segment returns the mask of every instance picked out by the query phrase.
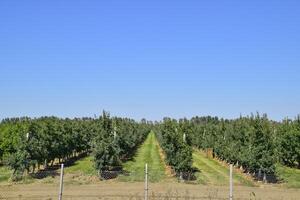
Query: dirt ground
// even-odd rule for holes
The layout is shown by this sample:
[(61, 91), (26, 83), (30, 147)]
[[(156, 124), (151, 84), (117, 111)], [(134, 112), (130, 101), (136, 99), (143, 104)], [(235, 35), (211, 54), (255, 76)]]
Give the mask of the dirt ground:
[[(100, 182), (96, 184), (88, 184), (76, 185), (68, 184), (64, 186), (63, 193), (63, 199), (70, 199), (77, 200), (81, 199), (85, 200), (108, 199), (144, 199), (144, 182), (136, 182), (132, 183), (126, 182), (104, 181), (106, 182)], [(183, 183), (169, 182), (161, 182), (159, 183), (149, 183), (149, 200), (152, 199), (228, 199), (228, 195), (229, 187), (196, 185)], [(0, 188), (0, 199), (34, 199), (47, 200), (58, 199), (58, 194), (59, 188), (58, 184), (49, 184), (33, 183), (31, 184), (1, 185)], [(234, 199), (240, 199), (285, 200), (300, 200), (300, 189), (290, 189), (269, 185), (263, 185), (258, 187), (252, 187), (238, 186), (234, 187)]]

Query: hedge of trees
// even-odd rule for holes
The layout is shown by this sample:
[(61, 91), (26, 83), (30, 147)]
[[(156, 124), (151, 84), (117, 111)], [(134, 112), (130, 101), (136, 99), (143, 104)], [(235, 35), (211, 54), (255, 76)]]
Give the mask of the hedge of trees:
[(279, 160), (284, 164), (288, 166), (293, 167), (298, 166), (296, 167), (300, 168), (300, 116), (298, 116), (295, 120), (285, 119), (278, 127), (275, 136), (278, 156)]
[(90, 148), (90, 139), (95, 132), (92, 129), (94, 123), (93, 119), (88, 118), (76, 119), (72, 120), (68, 119), (61, 119), (54, 117), (42, 117), (37, 119), (23, 118), (6, 119), (1, 122), (0, 129), (1, 140), (0, 143), (1, 158), (2, 163), (7, 165), (13, 169), (13, 177), (17, 179), (21, 178), (24, 172), (33, 172), (42, 165), (45, 168), (53, 164), (55, 160), (61, 161), (65, 161), (81, 153), (88, 152)]
[(0, 123), (0, 164), (4, 164), (13, 169), (13, 177), (18, 179), (26, 172), (33, 172), (41, 167), (45, 168), (57, 161), (62, 162), (84, 153), (92, 153), (95, 161), (95, 166), (99, 173), (104, 170), (110, 170), (117, 166), (127, 159), (131, 158), (137, 148), (145, 139), (150, 129), (154, 129), (160, 144), (166, 155), (166, 162), (174, 169), (176, 173), (192, 171), (192, 147), (203, 149), (212, 148), (215, 156), (224, 161), (240, 166), (247, 172), (255, 173), (258, 171), (268, 173), (275, 173), (275, 164), (280, 162), (291, 167), (300, 167), (300, 116), (293, 120), (286, 119), (281, 122), (275, 122), (268, 119), (266, 115), (253, 115), (232, 120), (220, 119), (216, 117), (194, 117), (189, 120), (185, 119), (177, 120), (166, 118), (161, 123), (157, 122), (153, 124), (143, 120), (139, 123), (127, 118), (110, 117), (108, 112), (104, 112), (100, 118), (86, 118), (62, 119), (55, 117), (44, 117), (32, 119), (28, 117), (5, 119)]
[(261, 174), (272, 174), (276, 175), (276, 164), (281, 163), (288, 166), (300, 168), (300, 115), (294, 120), (286, 119), (281, 122), (276, 122), (268, 119), (266, 114), (262, 115), (257, 114), (230, 120), (210, 116), (202, 117), (194, 117), (189, 120), (183, 119), (178, 121), (169, 118), (165, 118), (162, 123), (156, 123), (156, 129), (157, 137), (166, 155), (167, 163), (172, 166), (177, 173), (191, 170), (192, 158), (192, 146), (204, 150), (211, 149), (213, 152), (213, 156), (228, 163), (231, 163), (242, 168), (246, 172), (252, 173), (257, 175)]
[(95, 162), (96, 169), (100, 172), (106, 170), (112, 170), (116, 167), (120, 166), (122, 161), (126, 160), (131, 158), (138, 146), (143, 142), (150, 131), (150, 128), (146, 121), (142, 121), (141, 123), (137, 123), (133, 120), (126, 118), (110, 118), (109, 113), (103, 112), (103, 114), (99, 121), (99, 130), (93, 140), (92, 148)]
[(229, 163), (232, 163), (241, 167), (248, 172), (254, 172), (275, 173), (275, 165), (278, 161), (290, 166), (299, 166), (300, 160), (300, 121), (299, 117), (295, 120), (285, 120), (281, 123), (268, 120), (266, 115), (261, 116), (258, 114), (254, 116), (243, 117), (233, 120), (218, 119), (217, 117), (195, 117), (190, 120), (194, 125), (194, 130), (192, 136), (193, 145), (202, 149), (212, 148), (215, 156)]
[(41, 167), (45, 168), (54, 164), (55, 161), (64, 162), (80, 154), (92, 152), (95, 159), (95, 167), (100, 170), (108, 168), (114, 165), (118, 165), (121, 161), (129, 157), (128, 152), (133, 152), (136, 148), (145, 138), (150, 131), (149, 126), (146, 122), (138, 123), (133, 120), (120, 118), (110, 118), (108, 113), (104, 112), (100, 118), (96, 119), (90, 118), (62, 119), (55, 117), (43, 117), (35, 119), (27, 118), (15, 118), (3, 120), (0, 125), (0, 163), (7, 165), (13, 170), (13, 179), (19, 179), (23, 177), (24, 172), (33, 172)]
[(165, 118), (162, 123), (157, 125), (156, 129), (156, 133), (158, 140), (166, 155), (166, 160), (167, 164), (171, 166), (175, 171), (178, 175), (182, 172), (191, 172), (192, 168), (192, 157), (191, 136), (192, 130), (191, 123), (187, 120), (180, 120), (179, 122), (173, 119)]

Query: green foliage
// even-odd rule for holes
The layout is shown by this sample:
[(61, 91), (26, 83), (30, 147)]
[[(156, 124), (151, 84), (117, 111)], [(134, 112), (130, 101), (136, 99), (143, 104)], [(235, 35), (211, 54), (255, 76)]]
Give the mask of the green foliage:
[(163, 149), (166, 154), (166, 161), (177, 173), (182, 172), (187, 172), (191, 171), (192, 161), (192, 148), (190, 145), (191, 141), (190, 136), (192, 129), (191, 125), (187, 120), (183, 120), (178, 123), (177, 121), (172, 119), (166, 118), (160, 126), (160, 127), (157, 131), (157, 136), (161, 145)]
[(88, 118), (62, 119), (54, 117), (44, 117), (32, 119), (28, 117), (5, 119), (0, 123), (0, 164), (11, 167), (15, 179), (19, 179), (26, 172), (31, 173), (42, 166), (46, 167), (57, 161), (63, 162), (79, 154), (93, 152), (96, 170), (109, 169), (121, 165), (125, 161), (131, 158), (138, 147), (145, 139), (151, 129), (155, 130), (158, 140), (166, 155), (166, 161), (176, 172), (191, 171), (192, 161), (192, 146), (202, 149), (212, 148), (215, 156), (227, 162), (242, 166), (245, 171), (250, 172), (262, 171), (268, 173), (276, 173), (274, 163), (280, 162), (291, 167), (300, 167), (300, 117), (294, 120), (287, 119), (280, 123), (268, 120), (266, 116), (259, 115), (229, 120), (220, 119), (216, 117), (195, 117), (190, 120), (183, 119), (178, 121), (167, 118), (161, 123), (148, 122), (143, 119), (140, 123), (127, 118), (110, 117), (108, 113), (104, 112), (100, 119)]
[(107, 141), (103, 140), (104, 141), (99, 141), (95, 146), (93, 152), (94, 157), (95, 161), (95, 165), (96, 169), (101, 170), (109, 169), (111, 168), (109, 167), (118, 166), (120, 165), (120, 161), (118, 155), (118, 149), (116, 145), (115, 144), (111, 144)]
[(65, 119), (61, 119), (53, 117), (43, 117), (38, 119), (22, 118), (4, 119), (0, 125), (1, 135), (1, 140), (0, 147), (2, 154), (2, 162), (10, 167), (13, 171), (13, 180), (17, 180), (21, 179), (25, 171), (30, 172), (34, 172), (36, 168), (42, 165), (48, 166), (48, 164), (53, 163), (55, 159), (66, 160), (78, 153), (89, 151), (90, 147), (88, 138), (90, 137), (91, 132), (86, 132), (88, 125), (83, 126), (83, 124), (91, 124), (92, 119), (77, 119), (73, 120)]
[(275, 143), (273, 135), (273, 130), (270, 122), (265, 115), (261, 117), (257, 114), (256, 116), (246, 117), (241, 117), (235, 120), (219, 120), (216, 118), (203, 119), (199, 118), (190, 120), (195, 124), (195, 129), (192, 140), (194, 145), (203, 149), (212, 148), (215, 156), (229, 163), (233, 163), (242, 166), (246, 171), (253, 172), (261, 171), (268, 173), (274, 173), (275, 169), (274, 165), (276, 162), (275, 147)]
[(138, 145), (142, 143), (150, 130), (146, 120), (139, 124), (133, 120), (120, 118), (110, 118), (108, 113), (103, 112), (103, 116), (98, 119), (87, 118), (61, 119), (54, 117), (43, 117), (35, 119), (27, 118), (15, 118), (3, 120), (0, 125), (0, 157), (1, 163), (10, 167), (13, 171), (13, 179), (17, 180), (22, 178), (24, 172), (32, 173), (43, 165), (45, 169), (49, 165), (53, 165), (56, 160), (63, 162), (79, 154), (86, 153), (93, 151), (96, 169), (101, 170), (120, 165), (122, 159), (126, 159), (132, 156)]
[(110, 118), (109, 113), (104, 111), (98, 122), (99, 123), (98, 132), (97, 132), (93, 142), (93, 153), (95, 164), (96, 169), (100, 171), (105, 170), (109, 170), (113, 168), (121, 165), (122, 160), (127, 159), (132, 156), (139, 144), (143, 142), (150, 130), (146, 123), (141, 123), (139, 124), (134, 121), (129, 119), (115, 118)]
[(28, 152), (22, 148), (20, 148), (15, 152), (11, 154), (10, 154), (9, 158), (7, 162), (11, 169), (12, 167), (13, 171), (13, 175), (12, 179), (15, 180), (20, 180), (22, 177), (25, 170), (29, 170), (30, 164), (30, 156)]
[(291, 167), (297, 166), (300, 167), (300, 117), (299, 115), (295, 121), (288, 120), (288, 119), (284, 120), (282, 124), (279, 129), (277, 137), (279, 149), (278, 151), (279, 153), (279, 158), (282, 162), (282, 163)]

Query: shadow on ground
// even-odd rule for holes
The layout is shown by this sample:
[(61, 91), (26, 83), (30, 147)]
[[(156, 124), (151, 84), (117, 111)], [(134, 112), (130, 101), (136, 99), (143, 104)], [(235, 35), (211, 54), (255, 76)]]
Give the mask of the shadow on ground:
[[(48, 177), (52, 177), (53, 178), (60, 175), (60, 171), (59, 170), (61, 167), (61, 163), (57, 163), (51, 166), (46, 167), (46, 169), (41, 169), (34, 173), (30, 173), (29, 175), (33, 178), (38, 179), (43, 179)], [(71, 158), (67, 161), (63, 163), (64, 165), (64, 167), (70, 167), (76, 164), (75, 163), (75, 162), (87, 156), (87, 154), (85, 153), (78, 156)]]

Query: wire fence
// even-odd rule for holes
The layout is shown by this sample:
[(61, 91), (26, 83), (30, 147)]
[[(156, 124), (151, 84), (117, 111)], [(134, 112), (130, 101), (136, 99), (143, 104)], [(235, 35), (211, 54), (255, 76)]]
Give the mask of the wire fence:
[[(121, 168), (116, 168), (109, 170), (105, 170), (97, 174), (92, 174), (88, 176), (77, 172), (70, 172), (61, 165), (61, 168), (56, 167), (50, 168), (25, 175), (23, 179), (17, 183), (9, 181), (8, 182), (2, 181), (8, 179), (7, 174), (0, 173), (0, 199), (9, 199), (27, 200), (31, 199), (52, 200), (57, 199), (62, 200), (69, 199), (77, 200), (81, 199), (85, 200), (102, 199), (118, 199), (147, 200), (208, 199), (215, 200), (222, 199), (237, 200), (235, 199), (245, 200), (260, 199), (264, 200), (271, 199), (276, 200), (289, 199), (294, 200), (299, 199), (300, 193), (300, 189), (288, 190), (268, 184), (252, 187), (247, 187), (239, 185), (233, 179), (235, 171), (230, 169), (226, 175), (228, 179), (226, 185), (199, 184), (197, 177), (194, 172), (189, 172), (173, 173), (167, 174), (165, 170), (153, 168), (146, 165), (144, 170), (135, 170), (127, 171)], [(257, 177), (261, 177), (258, 180), (261, 184), (270, 177), (272, 178), (271, 174), (263, 174), (251, 174)], [(209, 174), (202, 174), (202, 176), (209, 176)]]

